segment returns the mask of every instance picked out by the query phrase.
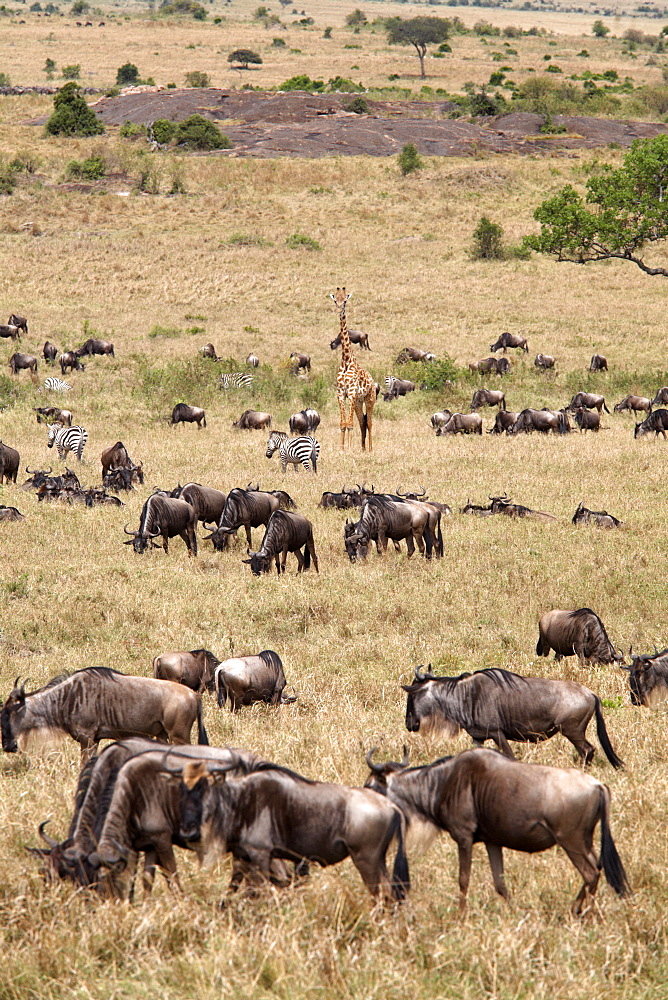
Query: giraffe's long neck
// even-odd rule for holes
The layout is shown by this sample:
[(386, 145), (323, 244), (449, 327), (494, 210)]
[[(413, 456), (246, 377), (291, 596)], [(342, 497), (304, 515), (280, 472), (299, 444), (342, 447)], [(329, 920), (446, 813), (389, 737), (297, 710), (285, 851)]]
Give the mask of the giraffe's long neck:
[(341, 368), (347, 368), (355, 359), (347, 328), (346, 307), (344, 302), (340, 310), (340, 338), (342, 351), (341, 358)]

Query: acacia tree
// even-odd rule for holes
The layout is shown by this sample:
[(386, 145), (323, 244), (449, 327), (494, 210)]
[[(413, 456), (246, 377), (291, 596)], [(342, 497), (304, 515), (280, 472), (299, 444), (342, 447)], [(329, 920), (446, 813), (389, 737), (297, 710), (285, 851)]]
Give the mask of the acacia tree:
[(388, 35), (388, 43), (393, 44), (407, 45), (411, 44), (415, 47), (420, 61), (421, 75), (422, 80), (426, 78), (424, 62), (428, 44), (434, 44), (443, 42), (448, 38), (450, 29), (450, 22), (446, 19), (434, 16), (420, 16), (404, 20), (398, 17), (386, 19), (386, 28)]
[(249, 69), (249, 64), (260, 65), (263, 61), (260, 55), (251, 50), (243, 49), (238, 49), (229, 53), (227, 58), (229, 63), (239, 63), (241, 69)]
[(554, 256), (557, 261), (568, 261), (581, 264), (608, 259), (617, 259), (631, 261), (649, 275), (668, 276), (668, 269), (648, 266), (640, 256), (645, 246), (668, 238), (668, 135), (659, 135), (650, 140), (635, 140), (620, 167), (604, 166), (600, 175), (588, 178), (584, 199), (572, 186), (567, 185), (553, 197), (543, 202), (534, 212), (534, 218), (542, 224), (540, 234), (525, 237), (525, 244), (532, 249)]

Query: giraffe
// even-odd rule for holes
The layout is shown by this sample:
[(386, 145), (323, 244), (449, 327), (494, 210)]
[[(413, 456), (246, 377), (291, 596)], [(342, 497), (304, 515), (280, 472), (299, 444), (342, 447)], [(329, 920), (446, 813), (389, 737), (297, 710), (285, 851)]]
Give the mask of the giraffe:
[(337, 287), (335, 294), (330, 294), (339, 309), (340, 322), (341, 360), (336, 379), (336, 389), (340, 412), (341, 450), (345, 450), (346, 430), (348, 434), (349, 445), (352, 431), (354, 409), (360, 426), (362, 450), (366, 451), (366, 437), (368, 432), (369, 451), (372, 452), (372, 416), (376, 398), (376, 385), (372, 377), (359, 364), (353, 352), (348, 332), (346, 314), (346, 305), (352, 293), (346, 293), (346, 289)]

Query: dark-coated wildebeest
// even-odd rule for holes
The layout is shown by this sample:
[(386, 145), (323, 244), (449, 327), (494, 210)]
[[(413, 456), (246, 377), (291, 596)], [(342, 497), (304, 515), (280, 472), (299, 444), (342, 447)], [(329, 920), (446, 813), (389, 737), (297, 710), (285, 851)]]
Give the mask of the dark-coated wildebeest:
[[(359, 345), (360, 349), (372, 350), (370, 348), (367, 334), (361, 331), (350, 329), (348, 329), (348, 336), (351, 344)], [(330, 348), (335, 351), (341, 344), (341, 339), (340, 334), (330, 342)]]
[(363, 505), (358, 523), (346, 522), (344, 529), (344, 543), (350, 561), (354, 563), (358, 557), (366, 558), (370, 543), (374, 540), (379, 555), (385, 554), (388, 540), (393, 541), (398, 550), (398, 542), (405, 539), (409, 558), (414, 554), (416, 542), (421, 554), (430, 559), (434, 548), (437, 556), (443, 555), (443, 543), (440, 524), (441, 512), (426, 503), (387, 496), (377, 495), (368, 498)]
[[(409, 869), (404, 847), (405, 821), (402, 811), (387, 799), (371, 790), (309, 780), (285, 768), (271, 766), (233, 781), (226, 781), (226, 767), (204, 762), (182, 768), (182, 816), (180, 834), (186, 843), (194, 843), (201, 855), (210, 861), (228, 852), (244, 865), (246, 878), (268, 880), (283, 886), (287, 882), (277, 877), (271, 863), (276, 858), (294, 862), (312, 862), (326, 868), (350, 857), (372, 895), (391, 901), (403, 900), (410, 888)], [(392, 877), (388, 873), (385, 860), (388, 849), (396, 838), (397, 848)], [(237, 890), (244, 875), (237, 866), (228, 890)]]
[(405, 379), (400, 379), (394, 376), (387, 376), (385, 382), (387, 391), (383, 395), (383, 400), (388, 401), (405, 396), (409, 393), (415, 391), (417, 387), (415, 382)]
[(291, 352), (289, 361), (293, 364), (293, 372), (296, 374), (302, 369), (309, 372), (311, 369), (311, 360), (310, 355), (299, 352)]
[(668, 430), (668, 410), (662, 408), (654, 411), (643, 421), (635, 424), (634, 433), (634, 438), (642, 437), (654, 431), (656, 440), (660, 432), (666, 440), (666, 430)]
[(203, 693), (205, 689), (212, 694), (215, 688), (214, 671), (221, 661), (207, 649), (197, 649), (189, 651), (180, 651), (163, 653), (155, 657), (152, 662), (153, 675), (156, 679), (173, 681), (184, 685), (199, 693)]
[(25, 516), (16, 507), (10, 506), (0, 505), (0, 522), (11, 522), (24, 520)]
[(294, 435), (309, 435), (316, 431), (321, 421), (320, 415), (315, 409), (309, 408), (293, 414), (289, 417), (289, 430)]
[(473, 504), (468, 497), (466, 505), (462, 508), (460, 508), (460, 514), (484, 517), (492, 516), (492, 512), (491, 505), (486, 506)]
[(491, 505), (490, 509), (492, 514), (496, 515), (500, 514), (516, 518), (522, 518), (526, 517), (547, 522), (553, 522), (559, 520), (554, 516), (546, 512), (536, 511), (531, 509), (523, 505), (513, 503), (507, 495), (493, 497), (490, 496)]
[(485, 374), (491, 372), (501, 375), (509, 373), (511, 369), (510, 361), (505, 357), (498, 358), (494, 357), (490, 357), (473, 363), (469, 363), (468, 367), (472, 372)]
[[(589, 775), (579, 771), (518, 762), (490, 749), (475, 749), (438, 760), (427, 766), (408, 768), (408, 761), (378, 765), (372, 762), (373, 751), (366, 757), (372, 773), (366, 785), (387, 795), (407, 817), (409, 841), (412, 827), (425, 841), (443, 831), (447, 831), (458, 846), (459, 868), (460, 912), (465, 911), (474, 843), (481, 842), (485, 844), (496, 891), (506, 900), (508, 895), (504, 877), (503, 848), (536, 854), (557, 845), (562, 847), (585, 881), (572, 906), (573, 916), (580, 916), (592, 905), (602, 867), (607, 881), (619, 896), (631, 894), (628, 880), (610, 831), (610, 792), (606, 785)], [(594, 830), (600, 820), (601, 854), (598, 858), (593, 849)]]
[(263, 650), (259, 654), (230, 658), (219, 663), (215, 670), (215, 685), (218, 707), (223, 708), (229, 698), (231, 712), (236, 713), (243, 706), (259, 702), (275, 705), (293, 703), (296, 699), (296, 695), (290, 696), (285, 695), (286, 680), (280, 655), (271, 650)]
[(567, 413), (563, 411), (541, 410), (527, 408), (521, 411), (512, 427), (508, 428), (508, 434), (529, 433), (536, 431), (540, 433), (547, 433), (551, 431), (561, 434), (569, 433), (571, 428)]
[(148, 678), (129, 676), (106, 667), (90, 667), (65, 676), (56, 677), (41, 689), (25, 694), (25, 682), (20, 688), (18, 678), (1, 711), (0, 722), (3, 750), (10, 754), (24, 748), (33, 734), (38, 736), (69, 735), (80, 744), (82, 754), (86, 759), (96, 752), (100, 740), (142, 735), (184, 744), (189, 743), (191, 728), (197, 722), (199, 743), (209, 744), (202, 720), (201, 698), (183, 685)]
[(180, 499), (174, 499), (153, 493), (146, 501), (142, 509), (138, 531), (131, 531), (124, 527), (125, 533), (134, 537), (122, 543), (132, 545), (136, 553), (141, 554), (151, 545), (159, 547), (152, 539), (162, 536), (164, 552), (168, 554), (168, 540), (179, 535), (183, 540), (187, 548), (189, 556), (197, 556), (197, 543), (196, 530), (197, 520), (195, 511), (190, 504)]
[(504, 355), (508, 348), (518, 348), (527, 353), (529, 352), (527, 339), (519, 335), (508, 332), (502, 332), (494, 344), (490, 345), (490, 351), (493, 353), (503, 348)]
[(501, 410), (496, 414), (495, 422), (492, 428), (489, 429), (487, 433), (496, 434), (509, 433), (519, 417), (519, 413), (511, 411)]
[(143, 484), (144, 480), (142, 463), (136, 464), (132, 461), (125, 446), (122, 441), (117, 441), (116, 443), (103, 451), (101, 457), (102, 474), (103, 478), (112, 470), (125, 469), (132, 472), (132, 479), (136, 480), (139, 484)]
[(21, 340), (19, 327), (10, 324), (8, 325), (0, 325), (0, 338), (6, 338), (14, 340)]
[(246, 533), (247, 545), (251, 546), (251, 529), (263, 525), (267, 526), (271, 516), (280, 506), (280, 499), (273, 493), (256, 490), (247, 490), (236, 488), (229, 493), (216, 527), (207, 538), (211, 539), (214, 547), (217, 551), (221, 551), (225, 548), (230, 536), (243, 526)]
[(633, 656), (631, 648), (629, 652), (632, 661), (630, 667), (620, 663), (622, 669), (629, 671), (629, 679), (631, 695), (631, 703), (636, 706), (652, 707), (668, 699), (668, 648), (658, 652), (655, 646), (655, 654)]
[(300, 514), (278, 509), (269, 518), (260, 549), (256, 552), (249, 551), (250, 558), (241, 561), (250, 565), (252, 573), (257, 576), (269, 572), (273, 559), (278, 573), (284, 572), (288, 553), (294, 553), (298, 562), (298, 573), (310, 568), (312, 559), (315, 572), (319, 572), (317, 557), (314, 544), (312, 523)]
[(6, 483), (12, 482), (16, 483), (18, 471), (20, 463), (20, 455), (17, 450), (5, 444), (0, 439), (0, 485), (3, 481)]
[(214, 345), (211, 343), (209, 343), (200, 349), (199, 353), (204, 357), (208, 357), (216, 361), (219, 360)]
[(608, 370), (608, 365), (606, 357), (599, 354), (594, 354), (592, 357), (589, 368), (590, 371), (599, 371)]
[(65, 410), (58, 407), (38, 407), (33, 409), (37, 416), (37, 422), (41, 424), (42, 420), (47, 423), (58, 422), (67, 427), (72, 426), (72, 421), (73, 417), (71, 411)]
[(431, 416), (430, 421), (432, 428), (435, 430), (446, 425), (452, 416), (452, 412), (447, 408), (441, 411), (438, 411)]
[(74, 352), (77, 357), (100, 355), (109, 355), (115, 358), (114, 347), (113, 343), (97, 338), (90, 338), (85, 341), (83, 345)]
[(47, 340), (44, 344), (43, 349), (43, 357), (46, 363), (54, 363), (58, 355), (58, 349), (56, 345)]
[(227, 495), (222, 491), (195, 483), (188, 483), (182, 487), (178, 487), (170, 494), (172, 498), (181, 499), (190, 504), (195, 511), (197, 521), (205, 524), (210, 522), (217, 523), (221, 516), (227, 500)]
[(12, 374), (16, 375), (21, 370), (28, 370), (35, 375), (38, 367), (38, 361), (35, 356), (18, 352), (16, 352), (9, 358), (9, 364)]
[(483, 389), (477, 389), (472, 398), (471, 407), (472, 413), (483, 406), (498, 406), (499, 410), (506, 410), (505, 398), (505, 394), (499, 390)]
[(623, 654), (617, 653), (608, 636), (601, 619), (590, 609), (585, 607), (577, 610), (564, 610), (554, 609), (544, 614), (539, 620), (539, 637), (536, 648), (536, 655), (547, 657), (552, 649), (555, 653), (555, 661), (559, 661), (565, 656), (578, 655), (582, 667), (586, 662), (602, 664), (618, 663), (624, 660)]
[(84, 371), (86, 366), (82, 364), (74, 351), (66, 351), (61, 354), (59, 358), (59, 363), (61, 368), (61, 372), (64, 376), (69, 368), (71, 372), (75, 371)]
[(664, 405), (668, 404), (668, 385), (660, 388), (657, 392), (655, 397), (652, 401), (651, 406), (659, 405)]
[(566, 408), (569, 411), (574, 412), (580, 407), (598, 410), (599, 414), (605, 409), (606, 414), (610, 412), (606, 404), (604, 396), (596, 394), (580, 391), (575, 394)]
[(268, 412), (258, 411), (247, 409), (242, 414), (238, 420), (232, 424), (232, 428), (251, 430), (264, 430), (271, 427), (272, 417)]
[(546, 354), (538, 353), (534, 361), (534, 366), (543, 369), (550, 369), (554, 368), (556, 359), (552, 356)]
[(321, 508), (334, 508), (343, 510), (361, 506), (363, 499), (361, 489), (353, 490), (347, 490), (343, 484), (341, 492), (338, 493), (329, 491), (323, 492), (320, 502), (317, 506)]
[(28, 337), (28, 325), (27, 318), (15, 314), (11, 314), (8, 320), (8, 325), (16, 327)]
[(405, 723), (408, 732), (428, 731), (443, 732), (446, 738), (454, 738), (464, 729), (478, 747), (491, 738), (502, 753), (514, 757), (508, 741), (537, 743), (547, 740), (560, 733), (574, 746), (585, 766), (590, 764), (596, 749), (586, 738), (586, 731), (592, 716), (596, 714), (597, 735), (606, 756), (614, 768), (621, 768), (624, 764), (614, 751), (610, 742), (598, 696), (582, 685), (572, 681), (520, 676), (499, 668), (488, 668), (454, 677), (437, 677), (429, 671), (421, 673), (416, 667), (414, 683), (402, 686), (407, 695)]
[(203, 408), (193, 406), (183, 403), (179, 403), (173, 409), (170, 420), (172, 425), (188, 422), (196, 422), (198, 430), (207, 426), (205, 412)]
[(595, 511), (585, 508), (581, 501), (573, 516), (572, 521), (573, 524), (594, 524), (599, 527), (604, 528), (614, 528), (621, 527), (623, 523), (617, 518), (605, 511)]
[(614, 405), (614, 412), (617, 413), (625, 411), (630, 411), (634, 415), (638, 412), (642, 412), (651, 413), (654, 402), (647, 397), (629, 394), (621, 401)]
[(447, 422), (437, 427), (436, 432), (436, 436), (442, 436), (446, 434), (466, 434), (470, 433), (482, 435), (482, 428), (483, 424), (482, 417), (477, 413), (461, 414), (463, 413), (454, 413)]
[(258, 368), (260, 364), (260, 360), (258, 356), (253, 353), (249, 353), (245, 360), (245, 364), (255, 368)]
[(424, 363), (434, 361), (436, 357), (433, 353), (416, 348), (406, 347), (399, 354), (395, 360), (395, 364), (402, 364), (410, 362), (419, 362)]
[(600, 412), (588, 409), (583, 406), (578, 406), (575, 411), (575, 421), (579, 428), (581, 433), (588, 431), (598, 432), (600, 428)]

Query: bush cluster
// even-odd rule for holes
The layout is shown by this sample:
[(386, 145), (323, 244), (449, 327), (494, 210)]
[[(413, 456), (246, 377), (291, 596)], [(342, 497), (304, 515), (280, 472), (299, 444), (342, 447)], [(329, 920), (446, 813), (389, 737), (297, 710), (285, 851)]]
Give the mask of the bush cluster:
[(64, 85), (54, 97), (54, 111), (48, 120), (45, 127), (47, 134), (73, 136), (73, 135), (90, 136), (104, 133), (105, 129), (93, 110), (89, 107), (81, 93), (79, 86), (73, 81)]
[(201, 151), (231, 148), (231, 143), (228, 137), (221, 132), (214, 123), (198, 114), (194, 114), (178, 123), (172, 122), (166, 119), (158, 119), (151, 124), (149, 135), (160, 145), (172, 144), (186, 148)]
[(72, 160), (67, 164), (66, 171), (66, 178), (71, 179), (96, 180), (105, 177), (107, 170), (106, 163), (103, 157), (95, 155), (80, 161)]

